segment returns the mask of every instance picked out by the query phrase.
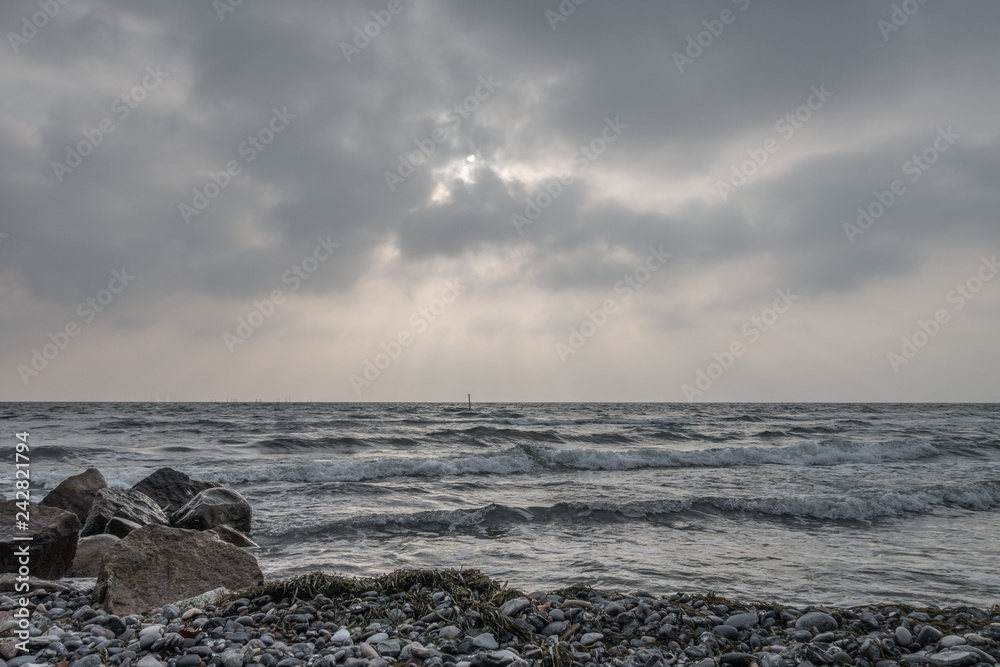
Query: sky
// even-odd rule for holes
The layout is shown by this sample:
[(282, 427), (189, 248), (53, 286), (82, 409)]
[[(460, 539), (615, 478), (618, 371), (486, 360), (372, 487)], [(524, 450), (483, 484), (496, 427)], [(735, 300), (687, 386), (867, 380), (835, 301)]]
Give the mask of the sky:
[(1000, 265), (1000, 122), (1000, 5), (991, 0), (831, 2), (792, 0), (719, 0), (682, 2), (386, 0), (328, 2), (36, 0), (0, 4), (0, 401), (161, 400), (465, 401), (599, 401), (1000, 401)]

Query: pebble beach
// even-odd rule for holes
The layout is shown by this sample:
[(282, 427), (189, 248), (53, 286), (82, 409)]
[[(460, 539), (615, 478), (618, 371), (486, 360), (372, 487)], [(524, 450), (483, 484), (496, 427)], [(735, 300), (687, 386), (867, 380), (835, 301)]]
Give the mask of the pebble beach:
[[(384, 666), (589, 665), (733, 667), (900, 667), (923, 665), (938, 667), (994, 666), (1000, 656), (1000, 607), (985, 609), (966, 607), (943, 609), (872, 605), (850, 609), (732, 602), (712, 594), (676, 593), (658, 598), (647, 592), (599, 592), (582, 586), (553, 592), (522, 592), (474, 571), (399, 571), (374, 579), (356, 579), (316, 574), (236, 593), (222, 589), (142, 613), (117, 616), (97, 605), (85, 581), (43, 584), (28, 595), (31, 610), (29, 652), (17, 652), (12, 638), (1, 645), (2, 667), (48, 664), (64, 667), (216, 667)], [(17, 604), (12, 593), (0, 594), (0, 617), (9, 617)], [(0, 636), (10, 636), (18, 621), (11, 619), (0, 625)]]

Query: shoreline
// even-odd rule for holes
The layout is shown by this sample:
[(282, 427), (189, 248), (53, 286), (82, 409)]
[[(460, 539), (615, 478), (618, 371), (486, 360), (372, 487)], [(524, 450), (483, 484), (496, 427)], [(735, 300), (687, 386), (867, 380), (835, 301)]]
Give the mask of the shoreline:
[[(11, 651), (16, 619), (0, 623), (0, 667), (23, 667), (29, 664), (60, 664), (64, 667), (215, 667), (384, 666), (397, 664), (478, 666), (483, 665), (696, 665), (700, 667), (820, 667), (842, 665), (881, 667), (929, 665), (936, 667), (993, 667), (1000, 658), (1000, 607), (918, 607), (886, 603), (847, 608), (822, 605), (786, 605), (728, 600), (711, 593), (656, 596), (643, 592), (597, 591), (581, 585), (545, 592), (515, 590), (474, 570), (400, 570), (376, 577), (357, 578), (319, 573), (269, 582), (251, 590), (213, 594), (122, 617), (106, 613), (93, 600), (93, 588), (69, 588), (80, 580), (45, 584), (61, 590), (34, 589), (28, 597), (31, 631), (27, 653)], [(0, 593), (0, 618), (7, 619), (16, 607), (14, 593)]]

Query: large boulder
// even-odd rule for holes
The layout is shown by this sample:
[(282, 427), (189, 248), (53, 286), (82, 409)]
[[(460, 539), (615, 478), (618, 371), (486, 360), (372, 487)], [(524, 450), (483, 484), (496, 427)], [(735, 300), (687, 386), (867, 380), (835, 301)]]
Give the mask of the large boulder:
[(154, 500), (167, 513), (174, 512), (190, 501), (199, 493), (204, 490), (221, 486), (219, 483), (193, 480), (187, 475), (168, 467), (164, 467), (157, 470), (136, 484), (131, 488), (145, 494)]
[(76, 555), (73, 561), (72, 566), (65, 576), (71, 577), (97, 577), (102, 559), (109, 549), (120, 541), (120, 538), (110, 534), (101, 534), (82, 538), (77, 545)]
[(152, 524), (166, 525), (170, 520), (157, 503), (143, 493), (130, 489), (107, 488), (99, 491), (79, 536), (84, 537), (105, 532), (108, 522), (116, 517), (132, 521), (141, 526)]
[(109, 486), (103, 474), (96, 468), (89, 468), (83, 473), (69, 477), (63, 481), (51, 491), (41, 500), (40, 505), (54, 507), (72, 512), (78, 516), (81, 524), (85, 523), (94, 502), (99, 491)]
[(246, 590), (260, 585), (264, 579), (254, 555), (202, 532), (155, 525), (147, 525), (131, 533), (108, 551), (102, 560), (93, 596), (106, 610), (119, 616), (146, 611), (220, 587), (236, 590)]
[(250, 505), (242, 495), (230, 489), (220, 487), (208, 489), (201, 492), (171, 516), (171, 525), (180, 528), (196, 530), (208, 530), (221, 524), (225, 524), (247, 534), (251, 531), (252, 513)]
[[(23, 557), (18, 553), (25, 546), (29, 546), (28, 567), (31, 575), (43, 579), (59, 579), (70, 569), (76, 552), (80, 522), (76, 514), (62, 509), (34, 504), (28, 504), (29, 521), (27, 530), (17, 530), (17, 523), (22, 517), (15, 516), (21, 511), (14, 500), (0, 502), (0, 572), (18, 572)], [(31, 542), (14, 539), (31, 535)]]

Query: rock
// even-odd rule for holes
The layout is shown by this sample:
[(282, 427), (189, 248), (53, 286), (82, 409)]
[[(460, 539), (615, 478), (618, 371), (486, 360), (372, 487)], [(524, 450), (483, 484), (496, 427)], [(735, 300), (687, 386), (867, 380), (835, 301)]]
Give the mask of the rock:
[(346, 628), (342, 628), (333, 634), (330, 640), (331, 643), (337, 646), (349, 645), (351, 642), (351, 634)]
[(157, 470), (136, 484), (131, 488), (143, 493), (152, 499), (167, 513), (171, 513), (182, 507), (195, 497), (200, 492), (210, 488), (221, 487), (219, 483), (193, 480), (187, 475), (168, 467), (164, 467)]
[(91, 654), (76, 660), (70, 663), (70, 667), (99, 667), (104, 664), (100, 656), (95, 654)]
[(519, 597), (508, 601), (501, 605), (500, 612), (507, 616), (513, 617), (531, 606), (531, 601), (526, 597)]
[(169, 521), (166, 515), (154, 501), (140, 492), (129, 489), (118, 489), (109, 487), (99, 491), (85, 523), (80, 533), (81, 537), (103, 533), (111, 519), (118, 517), (143, 525), (154, 524), (166, 525)]
[(4, 660), (9, 660), (15, 657), (18, 652), (17, 644), (13, 639), (4, 643), (0, 647), (0, 655)]
[(131, 533), (108, 551), (102, 561), (93, 595), (108, 611), (120, 615), (144, 611), (199, 594), (221, 584), (227, 588), (238, 590), (253, 588), (263, 583), (263, 576), (255, 558), (247, 552), (198, 532), (157, 525), (147, 525)]
[(143, 628), (138, 635), (139, 645), (141, 650), (149, 650), (154, 643), (162, 637), (163, 625), (153, 625)]
[(713, 633), (730, 641), (738, 639), (739, 631), (737, 627), (727, 624), (723, 624), (713, 628)]
[(879, 622), (872, 613), (865, 611), (860, 616), (860, 620), (864, 623), (870, 628), (874, 629), (880, 626)]
[(462, 629), (455, 625), (448, 625), (443, 627), (439, 631), (439, 637), (443, 639), (454, 639), (458, 637), (462, 634)]
[(73, 577), (96, 577), (104, 554), (113, 546), (120, 541), (119, 537), (108, 534), (101, 534), (82, 538), (78, 541), (76, 554), (71, 567), (66, 576)]
[(725, 621), (725, 624), (737, 628), (753, 628), (757, 626), (759, 622), (756, 613), (741, 613), (732, 615)]
[(40, 505), (62, 509), (76, 514), (81, 524), (85, 523), (87, 517), (99, 491), (109, 486), (103, 474), (97, 468), (88, 468), (85, 472), (66, 478), (41, 500)]
[(133, 531), (141, 527), (141, 525), (133, 521), (120, 517), (115, 517), (108, 522), (105, 528), (104, 534), (112, 535), (119, 538), (123, 538)]
[(387, 639), (376, 644), (376, 649), (381, 655), (386, 656), (394, 657), (398, 656), (401, 650), (401, 645), (398, 639)]
[(895, 636), (897, 644), (902, 647), (907, 647), (913, 643), (913, 637), (911, 632), (905, 627), (901, 625), (895, 629)]
[(473, 644), (475, 647), (489, 651), (498, 649), (499, 645), (493, 635), (489, 633), (483, 633), (473, 639)]
[(814, 628), (820, 633), (827, 632), (831, 632), (838, 629), (839, 625), (836, 620), (828, 614), (821, 612), (809, 612), (800, 617), (795, 623), (796, 630), (807, 630)]
[(741, 652), (725, 653), (720, 658), (721, 663), (738, 667), (749, 667), (756, 664), (753, 655)]
[(599, 632), (588, 632), (581, 637), (579, 641), (585, 646), (589, 646), (594, 644), (604, 639), (604, 635)]
[(243, 656), (242, 651), (235, 649), (231, 649), (223, 652), (219, 657), (222, 667), (242, 667), (243, 663)]
[(969, 651), (948, 651), (940, 653), (934, 654), (928, 656), (935, 667), (970, 667), (976, 664), (980, 661), (980, 657), (977, 652)]
[(930, 625), (925, 625), (918, 635), (916, 641), (921, 647), (925, 647), (930, 644), (940, 641), (944, 637), (944, 633)]
[[(16, 573), (20, 566), (18, 552), (30, 544), (30, 574), (43, 579), (60, 579), (71, 567), (76, 553), (80, 523), (76, 514), (56, 507), (28, 504), (29, 521), (27, 531), (18, 530), (16, 524), (20, 510), (15, 500), (0, 502), (0, 572)], [(30, 542), (15, 539), (15, 537), (33, 536)]]
[(248, 502), (237, 491), (219, 487), (207, 489), (201, 492), (171, 516), (171, 524), (175, 527), (196, 530), (205, 530), (213, 528), (221, 524), (225, 524), (245, 533), (249, 533), (251, 529), (252, 511)]
[(963, 637), (955, 635), (948, 635), (939, 640), (938, 643), (942, 648), (949, 648), (966, 644), (967, 640)]
[[(157, 658), (152, 655), (147, 655), (135, 663), (136, 667), (163, 667), (164, 663), (160, 662)], [(243, 664), (241, 659), (240, 666)]]
[(256, 547), (260, 546), (243, 533), (228, 525), (224, 524), (220, 524), (208, 531), (214, 533), (223, 541), (242, 548), (247, 547)]

